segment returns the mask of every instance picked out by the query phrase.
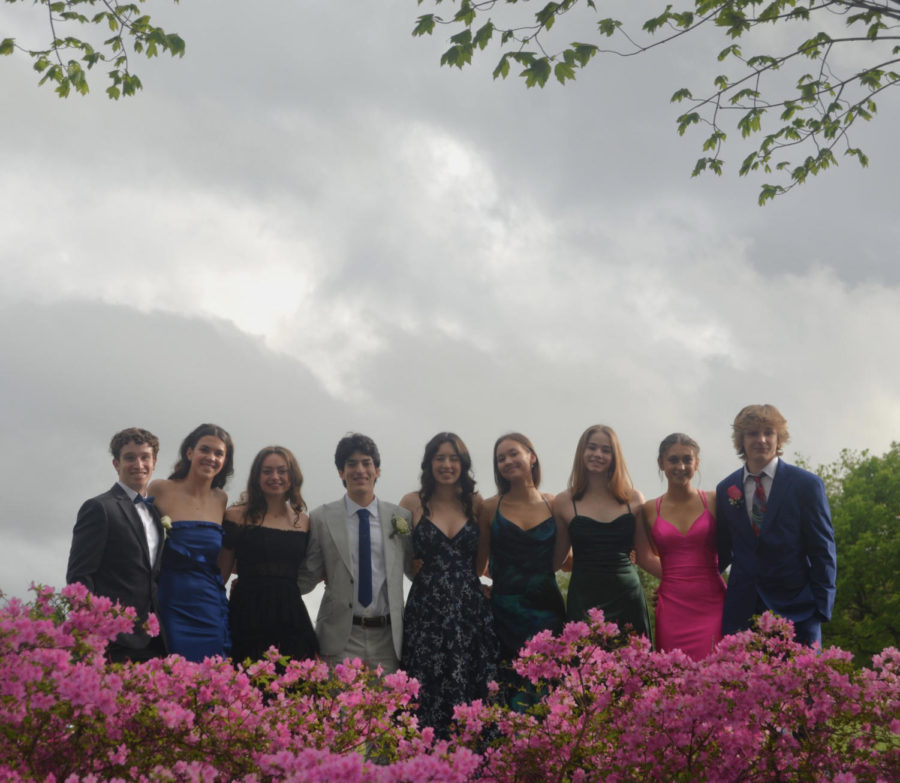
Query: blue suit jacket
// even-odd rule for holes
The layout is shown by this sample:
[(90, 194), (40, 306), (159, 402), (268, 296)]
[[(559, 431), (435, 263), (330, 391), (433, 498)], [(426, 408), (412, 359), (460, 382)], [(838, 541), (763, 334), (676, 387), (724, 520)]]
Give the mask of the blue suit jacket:
[[(731, 565), (723, 613), (723, 634), (729, 634), (747, 628), (760, 602), (777, 614), (795, 622), (816, 618), (821, 621), (830, 619), (835, 595), (836, 553), (832, 523), (823, 481), (818, 476), (779, 459), (758, 538), (753, 532), (745, 505), (742, 467), (719, 484), (716, 490), (720, 568)], [(728, 493), (729, 487), (737, 487), (741, 494), (741, 500), (734, 504)]]

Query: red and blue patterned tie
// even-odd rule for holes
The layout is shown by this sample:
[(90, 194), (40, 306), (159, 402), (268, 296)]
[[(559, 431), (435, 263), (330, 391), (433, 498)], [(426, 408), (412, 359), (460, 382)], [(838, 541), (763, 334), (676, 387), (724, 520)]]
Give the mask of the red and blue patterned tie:
[(751, 507), (751, 525), (756, 536), (760, 535), (763, 519), (766, 509), (766, 497), (765, 490), (762, 484), (762, 474), (758, 475), (751, 475), (755, 482), (755, 487)]

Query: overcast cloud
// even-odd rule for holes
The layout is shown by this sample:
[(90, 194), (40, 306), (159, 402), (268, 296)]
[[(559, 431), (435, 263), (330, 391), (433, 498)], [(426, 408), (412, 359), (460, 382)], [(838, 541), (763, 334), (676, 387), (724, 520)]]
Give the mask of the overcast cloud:
[[(157, 476), (168, 475), (183, 435), (204, 420), (226, 426), (237, 444), (236, 471), (228, 489), (236, 497), (256, 450), (275, 441), (295, 450), (306, 477), (304, 494), (312, 507), (342, 493), (331, 459), (336, 441), (350, 429), (369, 433), (383, 450), (379, 494), (392, 501), (416, 487), (422, 446), (437, 430), (454, 429), (470, 446), (481, 491), (492, 495), (491, 445), (505, 430), (522, 430), (537, 443), (547, 492), (564, 489), (578, 435), (591, 423), (609, 423), (619, 432), (636, 485), (649, 497), (662, 491), (654, 460), (659, 439), (678, 429), (702, 443), (703, 484), (709, 487), (736, 466), (728, 430), (736, 410), (751, 402), (773, 402), (788, 418), (793, 438), (786, 455), (830, 463), (844, 447), (882, 452), (900, 436), (900, 308), (895, 135), (900, 109), (883, 95), (879, 117), (853, 137), (873, 161), (868, 171), (851, 162), (761, 209), (755, 205), (760, 180), (736, 178), (737, 148), (725, 178), (689, 178), (701, 137), (678, 138), (668, 96), (693, 78), (707, 78), (711, 56), (693, 46), (657, 50), (650, 58), (599, 60), (572, 85), (527, 91), (519, 81), (492, 82), (493, 53), (463, 73), (437, 66), (445, 34), (422, 40), (409, 35), (419, 8), (414, 2), (341, 0), (248, 3), (194, 0), (157, 11), (189, 44), (185, 59), (136, 62), (145, 88), (137, 97), (111, 104), (98, 77), (88, 98), (57, 99), (19, 58), (0, 61), (3, 112), (0, 205), (0, 498), (0, 590), (22, 596), (31, 580), (61, 586), (76, 508), (115, 480), (106, 446), (113, 432), (132, 424), (154, 430), (163, 440)], [(2, 11), (17, 35), (39, 26), (30, 5)]]

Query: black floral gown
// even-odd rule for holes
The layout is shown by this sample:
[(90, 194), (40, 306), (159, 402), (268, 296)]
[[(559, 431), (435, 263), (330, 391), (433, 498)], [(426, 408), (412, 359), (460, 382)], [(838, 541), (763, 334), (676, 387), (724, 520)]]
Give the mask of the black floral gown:
[(418, 717), (421, 725), (432, 726), (439, 737), (448, 736), (454, 706), (487, 696), (487, 684), (496, 677), (498, 649), (490, 606), (474, 571), (479, 534), (478, 525), (471, 520), (451, 539), (427, 518), (423, 517), (414, 529), (412, 538), (415, 556), (423, 561), (423, 566), (414, 579), (405, 609), (402, 669), (420, 681)]

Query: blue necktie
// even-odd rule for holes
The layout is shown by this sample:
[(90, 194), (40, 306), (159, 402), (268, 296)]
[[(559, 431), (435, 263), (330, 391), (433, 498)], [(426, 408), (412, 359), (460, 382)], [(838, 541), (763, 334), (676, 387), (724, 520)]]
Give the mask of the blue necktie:
[(369, 523), (370, 515), (368, 509), (362, 508), (357, 511), (359, 522), (359, 582), (358, 595), (359, 603), (366, 608), (372, 601), (372, 573), (371, 540)]
[(155, 498), (151, 496), (149, 497), (145, 497), (139, 494), (138, 493), (134, 499), (135, 506), (140, 503), (144, 503), (148, 508), (152, 506), (154, 502)]

